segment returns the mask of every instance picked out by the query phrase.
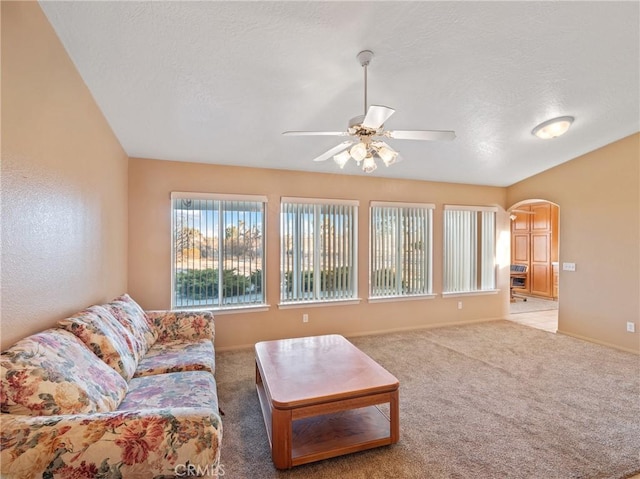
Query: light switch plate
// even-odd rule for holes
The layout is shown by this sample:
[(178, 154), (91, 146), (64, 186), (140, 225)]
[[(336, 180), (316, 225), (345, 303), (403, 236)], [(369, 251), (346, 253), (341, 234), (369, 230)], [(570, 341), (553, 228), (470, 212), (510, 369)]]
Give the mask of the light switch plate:
[(563, 262), (563, 268), (561, 268), (565, 271), (576, 271), (576, 265), (575, 263), (571, 263)]

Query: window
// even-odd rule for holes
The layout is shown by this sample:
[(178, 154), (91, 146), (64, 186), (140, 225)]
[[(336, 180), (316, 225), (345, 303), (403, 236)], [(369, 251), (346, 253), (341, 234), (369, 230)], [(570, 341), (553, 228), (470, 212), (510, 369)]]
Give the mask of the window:
[(444, 276), (443, 293), (458, 293), (495, 290), (496, 279), (495, 266), (495, 218), (497, 209), (495, 207), (451, 206), (444, 205)]
[(357, 202), (353, 201), (282, 198), (281, 211), (281, 303), (322, 302), (349, 300), (355, 299), (357, 295)]
[(428, 295), (432, 293), (432, 213), (434, 204), (407, 204), (372, 202), (370, 212), (370, 298)]
[(206, 307), (228, 309), (265, 304), (264, 283), (264, 265), (265, 197), (185, 193), (172, 193), (172, 307), (177, 309)]

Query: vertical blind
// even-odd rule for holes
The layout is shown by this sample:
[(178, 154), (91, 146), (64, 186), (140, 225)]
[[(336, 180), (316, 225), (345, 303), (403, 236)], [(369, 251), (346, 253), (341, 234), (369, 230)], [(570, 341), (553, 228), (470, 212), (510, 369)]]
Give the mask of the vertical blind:
[(292, 303), (310, 301), (332, 301), (356, 298), (357, 293), (357, 250), (357, 202), (329, 200), (310, 200), (295, 198), (282, 198), (281, 209), (281, 303)]
[(209, 307), (214, 308), (230, 308), (264, 303), (264, 214), (266, 197), (184, 193), (172, 193), (172, 307), (177, 309)]
[(432, 213), (434, 204), (405, 205), (377, 202), (372, 202), (370, 213), (370, 294), (372, 298), (431, 294), (432, 290)]
[(490, 207), (461, 207), (444, 205), (444, 275), (443, 292), (468, 292), (495, 289), (495, 222), (496, 208)]

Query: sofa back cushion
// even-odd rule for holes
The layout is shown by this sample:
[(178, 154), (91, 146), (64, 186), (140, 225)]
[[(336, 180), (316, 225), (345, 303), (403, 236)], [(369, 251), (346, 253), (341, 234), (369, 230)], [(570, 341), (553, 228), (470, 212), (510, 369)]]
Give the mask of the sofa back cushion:
[(137, 367), (136, 354), (136, 340), (130, 332), (119, 322), (115, 318), (105, 306), (93, 306), (58, 322), (58, 326), (77, 336), (91, 351), (122, 376), (128, 382), (135, 372)]
[(35, 416), (115, 411), (127, 392), (127, 383), (119, 374), (104, 363), (74, 335), (65, 330), (56, 328), (47, 330), (21, 340), (0, 355), (0, 412)]
[(139, 362), (149, 349), (156, 341), (157, 335), (149, 319), (144, 311), (127, 293), (116, 298), (105, 305), (119, 322), (127, 328), (132, 335), (137, 339), (140, 344), (140, 348), (136, 359)]

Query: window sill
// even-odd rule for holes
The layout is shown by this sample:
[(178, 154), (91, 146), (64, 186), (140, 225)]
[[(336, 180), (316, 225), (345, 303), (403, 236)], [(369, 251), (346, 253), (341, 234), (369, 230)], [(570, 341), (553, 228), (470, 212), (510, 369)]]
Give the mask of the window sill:
[(282, 303), (278, 304), (278, 308), (282, 309), (307, 308), (312, 307), (337, 306), (356, 305), (363, 301), (359, 298), (352, 298), (350, 299), (340, 300), (310, 301), (290, 303)]
[(187, 312), (192, 311), (210, 311), (216, 315), (237, 314), (255, 312), (264, 312), (270, 310), (270, 305), (266, 304), (261, 304), (259, 305), (243, 306), (224, 308), (201, 307), (191, 308), (175, 308), (172, 310), (181, 312), (183, 311)]
[(490, 290), (482, 290), (462, 292), (443, 292), (442, 295), (444, 298), (451, 297), (470, 296), (489, 295), (493, 295), (497, 294), (502, 290), (496, 289)]
[(421, 295), (409, 295), (399, 296), (377, 297), (368, 298), (368, 302), (370, 303), (393, 302), (406, 301), (427, 300), (436, 298), (438, 296), (435, 294), (425, 294)]

